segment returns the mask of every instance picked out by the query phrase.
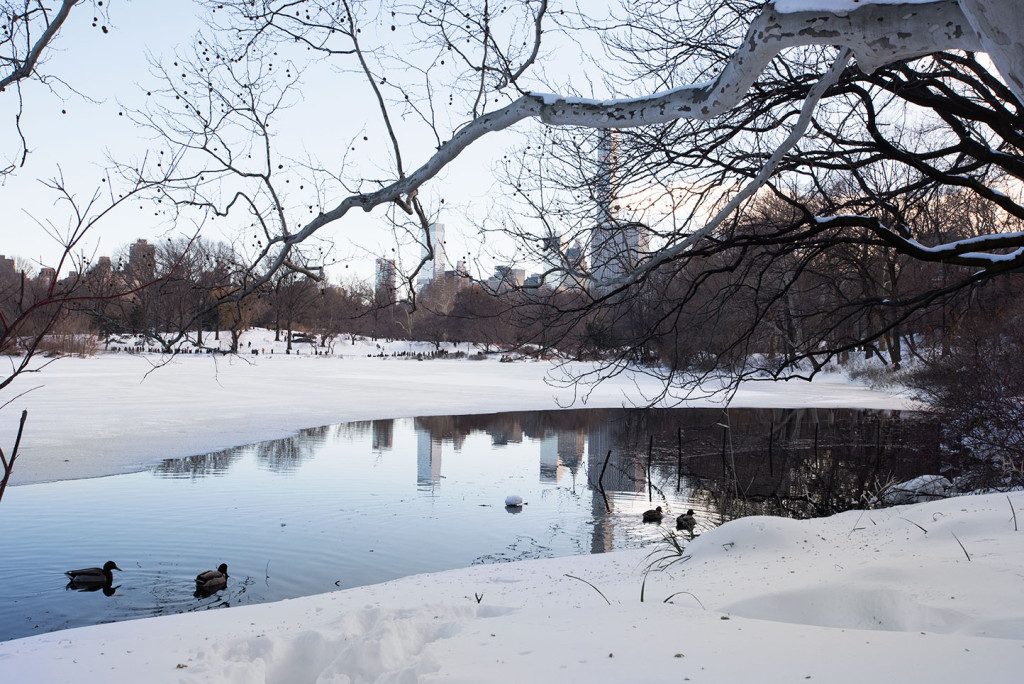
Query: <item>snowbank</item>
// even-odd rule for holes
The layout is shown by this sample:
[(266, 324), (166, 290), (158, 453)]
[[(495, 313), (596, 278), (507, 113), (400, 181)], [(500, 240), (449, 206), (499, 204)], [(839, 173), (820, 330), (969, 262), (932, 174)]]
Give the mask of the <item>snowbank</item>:
[(754, 517), (727, 523), (689, 543), (687, 561), (644, 577), (648, 552), (637, 551), (476, 567), (278, 603), (156, 618), (59, 632), (0, 644), (0, 670), (9, 681), (88, 682), (351, 682), (632, 681), (777, 682), (1018, 682), (1024, 660), (1024, 545), (1013, 512), (1024, 509), (1024, 493), (968, 497), (809, 521)]

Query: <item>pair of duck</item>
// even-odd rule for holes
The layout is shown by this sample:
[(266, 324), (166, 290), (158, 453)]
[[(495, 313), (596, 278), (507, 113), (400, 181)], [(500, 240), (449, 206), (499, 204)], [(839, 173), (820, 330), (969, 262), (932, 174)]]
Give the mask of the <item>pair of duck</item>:
[[(86, 590), (109, 589), (113, 583), (113, 570), (123, 571), (112, 561), (107, 561), (102, 568), (98, 567), (71, 570), (64, 572), (70, 579), (68, 587), (72, 589)], [(200, 573), (195, 580), (197, 594), (211, 594), (224, 588), (228, 578), (227, 565), (222, 563), (216, 570), (210, 570)]]
[[(686, 530), (692, 537), (696, 522), (693, 509), (689, 509), (686, 513), (677, 517), (676, 524), (678, 530)], [(657, 508), (645, 511), (642, 515), (643, 522), (661, 523), (663, 517), (663, 513), (662, 509), (659, 505)]]

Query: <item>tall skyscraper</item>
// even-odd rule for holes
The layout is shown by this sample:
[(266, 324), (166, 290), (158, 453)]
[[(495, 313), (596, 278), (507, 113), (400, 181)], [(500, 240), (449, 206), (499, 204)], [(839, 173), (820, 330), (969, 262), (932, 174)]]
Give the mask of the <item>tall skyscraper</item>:
[(155, 260), (156, 246), (150, 244), (144, 239), (139, 239), (129, 247), (129, 269), (132, 275), (137, 279), (144, 282), (154, 279), (155, 273)]
[(599, 133), (597, 152), (598, 167), (594, 195), (597, 205), (597, 221), (598, 225), (616, 221), (618, 208), (616, 204), (618, 192), (619, 174), (619, 131), (615, 129), (602, 129)]
[(613, 221), (596, 225), (592, 231), (590, 250), (592, 272), (596, 287), (600, 288), (603, 281), (624, 276), (636, 267), (648, 251), (648, 236), (647, 227), (641, 223)]
[(594, 194), (597, 205), (596, 222), (591, 233), (590, 255), (591, 271), (594, 280), (593, 287), (600, 290), (604, 281), (624, 276), (635, 268), (648, 250), (648, 228), (639, 222), (621, 220), (619, 216), (618, 193), (620, 178), (619, 162), (620, 150), (618, 131), (611, 129), (601, 130), (597, 149), (598, 165)]
[(376, 258), (375, 281), (375, 298), (378, 303), (389, 302), (394, 301), (396, 289), (396, 269), (394, 260), (382, 258)]
[[(447, 267), (447, 261), (445, 249), (445, 228), (444, 224), (433, 223), (428, 226), (427, 232), (430, 246), (433, 250), (433, 258), (426, 262), (420, 272), (417, 283), (420, 288), (442, 277)], [(421, 246), (421, 259), (426, 260), (431, 257), (427, 240)]]

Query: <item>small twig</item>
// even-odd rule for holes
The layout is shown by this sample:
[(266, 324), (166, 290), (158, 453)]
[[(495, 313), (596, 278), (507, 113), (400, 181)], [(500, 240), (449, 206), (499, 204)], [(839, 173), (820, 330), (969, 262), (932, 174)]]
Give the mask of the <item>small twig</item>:
[(564, 576), (581, 581), (590, 586), (610, 605), (612, 604), (603, 593), (594, 585), (586, 580), (576, 576), (568, 574), (565, 574)]
[(1017, 519), (1015, 510), (1012, 504), (1012, 500), (1010, 498), (1007, 494), (1007, 499), (1010, 506), (1013, 514), (1013, 518), (1014, 526), (1015, 531), (1018, 531)]
[(857, 527), (857, 526), (864, 515), (864, 511), (861, 511), (860, 516), (859, 514), (858, 518), (853, 527), (848, 535), (848, 537), (852, 536), (853, 532), (864, 528), (861, 528)]
[(920, 525), (906, 518), (902, 517), (899, 518), (902, 519), (914, 525), (920, 529), (927, 535), (928, 531)]
[(680, 594), (685, 594), (690, 595), (705, 611), (706, 608), (696, 595), (688, 591), (680, 591), (672, 594), (665, 599), (662, 603), (668, 603), (671, 599)]
[(954, 537), (964, 552), (969, 562), (970, 560), (971, 562), (971, 557), (962, 543), (955, 534), (951, 532), (952, 536), (954, 536)]
[(478, 594), (474, 591), (474, 596), (476, 600), (476, 601), (479, 605), (482, 602), (483, 594)]

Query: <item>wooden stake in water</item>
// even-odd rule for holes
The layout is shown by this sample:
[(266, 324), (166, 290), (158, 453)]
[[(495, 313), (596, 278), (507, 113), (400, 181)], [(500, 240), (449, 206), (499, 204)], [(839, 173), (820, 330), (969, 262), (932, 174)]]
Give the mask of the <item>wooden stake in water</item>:
[(612, 452), (609, 450), (607, 454), (599, 476), (598, 485), (599, 489), (603, 490), (603, 478)]
[(603, 477), (612, 453), (610, 449), (607, 454), (599, 476), (598, 484), (598, 488), (604, 500), (606, 508), (606, 512), (611, 513), (610, 505), (603, 486)]
[(649, 501), (653, 501), (653, 491), (651, 478), (652, 468), (653, 435), (651, 434), (649, 440), (648, 454), (647, 461), (647, 479), (649, 495)]

